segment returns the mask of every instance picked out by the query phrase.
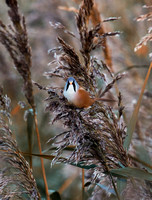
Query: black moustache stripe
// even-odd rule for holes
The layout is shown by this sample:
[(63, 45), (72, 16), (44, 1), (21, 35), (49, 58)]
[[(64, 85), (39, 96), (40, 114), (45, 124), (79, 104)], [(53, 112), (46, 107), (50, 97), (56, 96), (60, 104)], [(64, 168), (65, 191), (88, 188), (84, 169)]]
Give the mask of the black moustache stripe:
[(70, 83), (68, 82), (66, 89), (66, 92), (68, 90)]
[(73, 85), (74, 90), (76, 93), (76, 86), (74, 82), (72, 83)]

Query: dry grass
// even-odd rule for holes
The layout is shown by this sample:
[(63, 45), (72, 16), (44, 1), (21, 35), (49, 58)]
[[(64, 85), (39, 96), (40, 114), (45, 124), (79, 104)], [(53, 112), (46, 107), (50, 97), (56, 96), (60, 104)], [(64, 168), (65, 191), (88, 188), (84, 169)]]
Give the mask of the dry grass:
[(35, 179), (34, 178), (32, 172), (28, 163), (22, 155), (18, 148), (15, 140), (11, 131), (5, 121), (7, 120), (6, 115), (10, 120), (10, 113), (9, 115), (10, 105), (10, 100), (5, 94), (4, 96), (3, 92), (1, 88), (0, 97), (1, 108), (0, 123), (0, 153), (0, 163), (1, 161), (0, 168), (1, 168), (0, 173), (0, 198), (3, 199), (34, 199), (32, 200), (40, 199), (40, 195), (37, 188)]

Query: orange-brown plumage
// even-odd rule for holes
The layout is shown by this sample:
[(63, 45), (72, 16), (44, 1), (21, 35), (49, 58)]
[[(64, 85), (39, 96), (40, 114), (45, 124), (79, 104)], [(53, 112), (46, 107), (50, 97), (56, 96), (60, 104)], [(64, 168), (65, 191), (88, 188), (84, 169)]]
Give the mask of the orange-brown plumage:
[(81, 87), (80, 87), (78, 91), (74, 102), (73, 102), (76, 107), (81, 108), (86, 108), (92, 105), (95, 101), (95, 99), (90, 98), (90, 96), (88, 92)]

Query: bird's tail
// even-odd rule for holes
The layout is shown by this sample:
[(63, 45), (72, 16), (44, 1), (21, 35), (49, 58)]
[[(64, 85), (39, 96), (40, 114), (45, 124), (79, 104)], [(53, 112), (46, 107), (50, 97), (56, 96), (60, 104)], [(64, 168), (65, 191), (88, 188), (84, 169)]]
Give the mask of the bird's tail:
[(95, 98), (95, 101), (99, 101), (110, 102), (118, 102), (114, 99), (110, 99), (104, 98)]

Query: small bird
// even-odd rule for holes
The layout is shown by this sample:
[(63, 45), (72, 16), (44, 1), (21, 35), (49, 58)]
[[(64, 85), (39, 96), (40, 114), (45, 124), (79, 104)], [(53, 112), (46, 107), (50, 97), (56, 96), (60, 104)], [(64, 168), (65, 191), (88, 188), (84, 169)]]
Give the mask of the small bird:
[(112, 102), (116, 100), (105, 99), (103, 98), (91, 98), (90, 95), (85, 89), (78, 85), (77, 81), (72, 77), (69, 77), (64, 88), (64, 90), (63, 94), (65, 98), (67, 98), (68, 101), (76, 107), (79, 108), (87, 108), (91, 106), (94, 102), (99, 100), (104, 101), (108, 101)]

